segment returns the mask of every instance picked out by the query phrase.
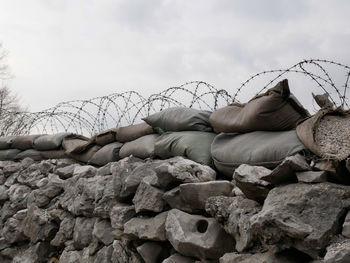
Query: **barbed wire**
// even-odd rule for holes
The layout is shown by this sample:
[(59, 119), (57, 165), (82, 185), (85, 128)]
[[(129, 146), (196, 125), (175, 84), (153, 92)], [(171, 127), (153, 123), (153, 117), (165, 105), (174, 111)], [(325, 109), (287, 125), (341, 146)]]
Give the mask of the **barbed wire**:
[[(350, 75), (350, 67), (334, 61), (317, 59), (310, 59), (301, 61), (285, 69), (278, 69), (263, 71), (252, 75), (233, 92), (231, 90), (217, 89), (213, 86), (203, 81), (191, 81), (175, 87), (168, 88), (158, 93), (145, 97), (135, 91), (111, 94), (107, 96), (98, 97), (87, 100), (77, 100), (62, 102), (51, 108), (38, 112), (9, 112), (1, 117), (0, 131), (2, 136), (35, 133), (43, 133), (72, 132), (91, 136), (101, 131), (110, 128), (138, 123), (144, 117), (169, 107), (180, 106), (213, 111), (219, 108), (238, 101), (240, 94), (248, 88), (256, 89), (257, 85), (252, 85), (252, 81), (264, 77), (270, 77), (265, 85), (259, 85), (256, 94), (260, 94), (280, 80), (295, 75), (305, 77), (313, 82), (315, 87), (328, 94), (331, 101), (336, 105), (348, 110), (349, 106), (346, 98)], [(345, 79), (343, 84), (337, 85), (328, 66), (334, 67), (337, 74), (343, 71)]]

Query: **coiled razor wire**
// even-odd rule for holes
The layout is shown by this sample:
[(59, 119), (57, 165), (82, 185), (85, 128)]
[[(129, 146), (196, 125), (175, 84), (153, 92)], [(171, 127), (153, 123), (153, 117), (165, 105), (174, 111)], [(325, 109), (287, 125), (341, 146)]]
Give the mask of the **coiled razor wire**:
[[(313, 87), (320, 93), (326, 93), (335, 106), (339, 106), (349, 110), (347, 95), (349, 85), (350, 67), (334, 61), (317, 59), (302, 60), (286, 69), (278, 69), (259, 72), (249, 78), (236, 89), (230, 90), (217, 89), (208, 83), (201, 81), (192, 81), (176, 87), (172, 87), (146, 98), (139, 93), (134, 91), (119, 93), (93, 98), (89, 100), (77, 100), (60, 103), (54, 107), (38, 112), (9, 112), (2, 115), (0, 127), (1, 131), (1, 136), (39, 133), (42, 134), (46, 133), (50, 134), (65, 131), (88, 135), (92, 135), (109, 128), (133, 124), (140, 122), (142, 118), (166, 108), (178, 106), (194, 108), (213, 111), (229, 104), (239, 101), (249, 89), (257, 90), (256, 95), (262, 93), (282, 79), (300, 76), (309, 80), (308, 90), (310, 94)], [(344, 78), (342, 83), (336, 85), (334, 79)], [(262, 81), (267, 78), (265, 85)]]

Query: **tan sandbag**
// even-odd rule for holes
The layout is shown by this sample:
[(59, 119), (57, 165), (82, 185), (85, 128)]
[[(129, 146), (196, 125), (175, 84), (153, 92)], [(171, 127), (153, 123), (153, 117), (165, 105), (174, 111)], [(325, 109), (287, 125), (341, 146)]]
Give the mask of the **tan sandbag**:
[(113, 128), (105, 131), (103, 131), (94, 136), (93, 139), (95, 143), (96, 144), (101, 146), (105, 146), (106, 145), (116, 141), (116, 138), (117, 128)]
[(126, 126), (124, 127), (119, 127), (116, 134), (116, 140), (120, 142), (126, 142), (133, 141), (141, 137), (147, 135), (152, 134), (154, 133), (153, 128), (149, 125), (144, 122), (139, 124)]
[(294, 129), (299, 121), (309, 116), (309, 113), (301, 105), (297, 100), (290, 92), (288, 84), (288, 80), (285, 79), (266, 92), (255, 97), (246, 104), (233, 104), (217, 110), (211, 114), (209, 120), (215, 132), (219, 133), (222, 132), (230, 133), (237, 132), (243, 133), (255, 131), (281, 131)]
[(154, 157), (155, 145), (156, 140), (159, 135), (157, 134), (149, 134), (151, 135), (146, 135), (139, 138), (133, 141), (128, 142), (124, 144), (120, 150), (119, 155), (121, 159), (125, 158), (131, 155), (143, 159), (150, 158)]
[(89, 144), (89, 138), (86, 137), (81, 135), (76, 134), (72, 134), (72, 135), (67, 136), (63, 139), (62, 144), (63, 150), (64, 148), (67, 154), (68, 154), (76, 152), (80, 152), (86, 149)]
[(91, 147), (82, 152), (78, 153), (69, 153), (68, 156), (73, 159), (84, 163), (88, 163), (88, 162), (97, 151), (101, 149), (101, 146), (95, 145)]
[(299, 138), (308, 149), (318, 156), (329, 159), (344, 160), (350, 156), (350, 111), (345, 111), (341, 109), (336, 109), (334, 110), (329, 108), (327, 109), (322, 109), (313, 116), (305, 120), (298, 125), (296, 129)]
[(51, 150), (49, 151), (40, 151), (40, 153), (44, 160), (45, 159), (62, 159), (67, 158), (67, 156), (64, 150)]
[(25, 135), (23, 136), (18, 136), (14, 139), (12, 143), (11, 148), (16, 149), (25, 150), (29, 149), (33, 149), (35, 139), (43, 135)]

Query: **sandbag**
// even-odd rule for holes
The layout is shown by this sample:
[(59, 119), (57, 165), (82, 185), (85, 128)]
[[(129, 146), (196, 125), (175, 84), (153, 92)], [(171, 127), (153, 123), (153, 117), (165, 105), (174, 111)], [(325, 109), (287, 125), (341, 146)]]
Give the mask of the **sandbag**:
[(33, 149), (34, 141), (39, 137), (43, 135), (25, 135), (23, 136), (18, 136), (14, 139), (12, 143), (11, 148), (18, 149), (22, 150)]
[(216, 136), (211, 147), (211, 153), (216, 167), (219, 171), (228, 176), (232, 176), (234, 169), (243, 164), (258, 166), (264, 166), (268, 168), (274, 168), (279, 164), (287, 157), (306, 150), (306, 148), (298, 138), (295, 130), (289, 131), (281, 131), (277, 132), (265, 131), (258, 131), (244, 134), (232, 133), (222, 133)]
[(91, 158), (88, 163), (91, 164), (95, 165), (102, 166), (110, 162), (114, 162), (119, 160), (120, 159), (119, 154), (119, 152), (123, 144), (118, 142), (116, 142), (106, 145), (96, 152)]
[(40, 151), (40, 153), (44, 160), (45, 159), (62, 159), (67, 158), (67, 156), (64, 150), (51, 150), (49, 151)]
[(16, 136), (8, 136), (4, 137), (1, 137), (0, 140), (0, 150), (8, 149), (10, 148), (13, 141)]
[(121, 127), (118, 128), (116, 136), (116, 140), (119, 142), (128, 142), (133, 141), (141, 137), (147, 135), (152, 134), (154, 133), (153, 128), (149, 125), (147, 123), (143, 122), (143, 123)]
[(212, 131), (209, 121), (209, 117), (212, 112), (189, 108), (179, 107), (173, 107), (161, 111), (157, 113), (151, 115), (143, 119), (147, 123), (154, 128), (159, 129), (165, 132), (168, 131), (197, 131), (208, 132)]
[(63, 148), (66, 152), (68, 154), (76, 152), (81, 152), (82, 150), (80, 149), (86, 150), (86, 147), (89, 143), (89, 138), (86, 137), (81, 135), (76, 134), (72, 134), (65, 137), (62, 142), (62, 146)]
[(222, 132), (230, 133), (237, 132), (243, 133), (255, 131), (281, 131), (294, 129), (299, 121), (311, 115), (304, 109), (294, 96), (290, 92), (288, 84), (288, 80), (285, 79), (266, 92), (255, 97), (246, 104), (233, 104), (217, 110), (210, 117), (210, 122), (215, 132), (219, 133)]
[(6, 150), (0, 150), (0, 161), (10, 160), (14, 160), (18, 153), (19, 154), (21, 151), (17, 149), (8, 149)]
[(95, 145), (81, 152), (77, 153), (73, 152), (69, 153), (66, 152), (69, 157), (73, 159), (84, 163), (88, 163), (88, 162), (93, 156), (97, 151), (101, 149), (101, 146)]
[(116, 141), (116, 138), (117, 128), (113, 128), (105, 131), (103, 131), (94, 136), (92, 139), (96, 145), (104, 146), (111, 143)]
[(125, 158), (131, 155), (143, 159), (150, 158), (154, 157), (154, 152), (156, 139), (160, 136), (156, 134), (151, 134), (139, 138), (133, 141), (125, 143), (121, 148), (119, 154), (119, 155), (121, 159)]
[(344, 160), (350, 156), (350, 111), (346, 111), (339, 109), (334, 110), (329, 108), (327, 109), (322, 109), (313, 116), (303, 121), (297, 126), (296, 131), (299, 138), (310, 151), (319, 156), (327, 159)]
[(30, 149), (23, 151), (17, 154), (15, 158), (15, 160), (21, 160), (26, 158), (30, 158), (35, 161), (40, 161), (44, 159), (41, 155), (39, 151), (34, 149)]
[(51, 135), (44, 135), (39, 137), (34, 140), (34, 149), (42, 151), (49, 150), (54, 150), (60, 148), (62, 143), (62, 140), (69, 135), (71, 135), (71, 133), (67, 133), (65, 132), (63, 133), (59, 133)]
[(211, 144), (216, 134), (214, 133), (195, 131), (184, 131), (182, 132), (168, 132), (164, 133), (156, 139), (155, 148), (155, 155), (160, 157), (164, 159), (177, 156), (183, 156), (194, 161), (205, 165), (212, 166), (212, 160), (210, 152)]

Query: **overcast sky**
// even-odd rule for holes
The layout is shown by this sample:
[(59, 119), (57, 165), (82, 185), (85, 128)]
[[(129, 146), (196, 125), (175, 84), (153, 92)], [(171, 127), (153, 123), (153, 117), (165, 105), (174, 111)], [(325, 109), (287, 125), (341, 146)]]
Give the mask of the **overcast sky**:
[(130, 90), (136, 90), (145, 95), (192, 80), (203, 80), (220, 89), (234, 89), (252, 74), (267, 69), (287, 67), (305, 58), (321, 58), (334, 60), (350, 65), (350, 0), (268, 0), (241, 1), (229, 0), (18, 0), (2, 0), (0, 7), (0, 41), (9, 52), (8, 62), (14, 77), (8, 84), (21, 98), (22, 102), (34, 111), (50, 107), (62, 101), (95, 97)]

